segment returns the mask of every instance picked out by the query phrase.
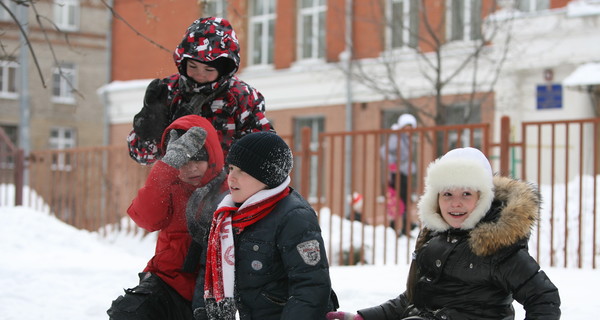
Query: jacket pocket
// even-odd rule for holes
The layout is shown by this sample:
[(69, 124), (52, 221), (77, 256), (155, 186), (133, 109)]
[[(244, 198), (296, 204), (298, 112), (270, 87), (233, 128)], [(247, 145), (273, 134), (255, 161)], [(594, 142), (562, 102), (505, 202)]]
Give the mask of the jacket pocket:
[(250, 239), (241, 239), (239, 246), (239, 250), (236, 254), (236, 266), (243, 274), (264, 275), (274, 274), (273, 273), (277, 264), (276, 259), (276, 247), (274, 243), (266, 242)]

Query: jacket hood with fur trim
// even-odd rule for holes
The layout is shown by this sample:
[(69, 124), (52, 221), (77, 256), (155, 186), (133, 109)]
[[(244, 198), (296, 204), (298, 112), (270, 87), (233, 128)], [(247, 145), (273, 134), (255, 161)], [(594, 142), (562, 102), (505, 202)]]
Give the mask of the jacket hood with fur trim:
[[(501, 249), (512, 245), (529, 238), (532, 229), (539, 218), (539, 212), (541, 201), (541, 197), (536, 187), (532, 184), (522, 181), (496, 175), (493, 180), (495, 190), (494, 195), (494, 205), (470, 232), (469, 246), (474, 253), (479, 256), (488, 256), (496, 253)], [(424, 213), (420, 211), (421, 218), (427, 220), (439, 214), (435, 212)], [(419, 238), (426, 237), (433, 232), (442, 230), (428, 229), (426, 226)]]

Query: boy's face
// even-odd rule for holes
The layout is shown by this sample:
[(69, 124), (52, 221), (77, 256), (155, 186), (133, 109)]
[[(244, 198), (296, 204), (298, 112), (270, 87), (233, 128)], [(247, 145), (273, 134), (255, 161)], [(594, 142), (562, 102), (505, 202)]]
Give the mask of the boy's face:
[(445, 221), (454, 228), (460, 228), (462, 224), (469, 216), (476, 206), (479, 199), (479, 193), (477, 190), (466, 188), (453, 188), (439, 193), (438, 197), (438, 201), (442, 216)]
[(187, 59), (186, 68), (186, 72), (188, 76), (198, 83), (202, 84), (212, 82), (218, 78), (219, 74), (217, 69), (197, 61), (191, 59)]
[(208, 161), (194, 161), (192, 160), (183, 165), (179, 170), (179, 178), (184, 182), (196, 186), (200, 185), (202, 179), (208, 168)]
[(261, 182), (247, 173), (243, 171), (238, 167), (233, 165), (229, 165), (228, 183), (232, 199), (236, 203), (242, 203), (250, 197), (259, 191), (267, 188), (267, 185)]

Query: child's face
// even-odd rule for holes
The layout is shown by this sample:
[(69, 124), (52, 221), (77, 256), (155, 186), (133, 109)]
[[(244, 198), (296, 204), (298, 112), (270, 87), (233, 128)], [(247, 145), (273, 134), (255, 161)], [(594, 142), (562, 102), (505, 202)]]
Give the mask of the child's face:
[(228, 183), (232, 199), (236, 203), (243, 203), (250, 197), (259, 191), (268, 187), (266, 185), (242, 170), (238, 167), (233, 165), (229, 165)]
[(186, 66), (186, 72), (188, 76), (198, 83), (207, 83), (215, 81), (219, 75), (218, 71), (214, 68), (200, 62), (188, 58)]
[(454, 228), (460, 228), (462, 224), (469, 216), (476, 206), (479, 199), (479, 192), (475, 190), (467, 188), (454, 188), (439, 193), (438, 197), (438, 201), (442, 216), (445, 221)]
[(179, 178), (184, 182), (196, 186), (200, 185), (202, 179), (208, 168), (208, 161), (189, 161), (179, 169)]

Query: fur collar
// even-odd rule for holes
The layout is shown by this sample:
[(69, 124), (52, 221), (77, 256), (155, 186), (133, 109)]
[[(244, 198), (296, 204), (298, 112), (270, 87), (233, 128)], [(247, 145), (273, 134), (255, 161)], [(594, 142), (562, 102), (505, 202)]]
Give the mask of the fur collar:
[[(495, 176), (493, 180), (495, 190), (494, 197), (497, 202), (501, 203), (501, 208), (493, 207), (486, 215), (470, 232), (469, 244), (473, 252), (479, 256), (488, 256), (496, 253), (501, 249), (515, 244), (521, 241), (528, 239), (532, 229), (539, 218), (539, 212), (541, 201), (540, 195), (536, 187), (532, 184), (522, 181), (500, 176)], [(434, 230), (424, 229), (418, 240), (417, 247), (433, 234)], [(493, 218), (489, 215), (497, 215)]]
[(539, 218), (539, 212), (541, 201), (541, 197), (536, 187), (532, 184), (522, 181), (511, 179), (506, 177), (494, 176), (495, 194), (495, 199), (503, 202), (503, 206), (500, 210), (498, 219), (490, 222), (483, 222), (479, 224), (471, 231), (469, 243), (473, 252), (477, 255), (482, 256), (490, 255), (495, 253), (500, 249), (516, 243), (521, 240), (528, 239), (532, 229)]

